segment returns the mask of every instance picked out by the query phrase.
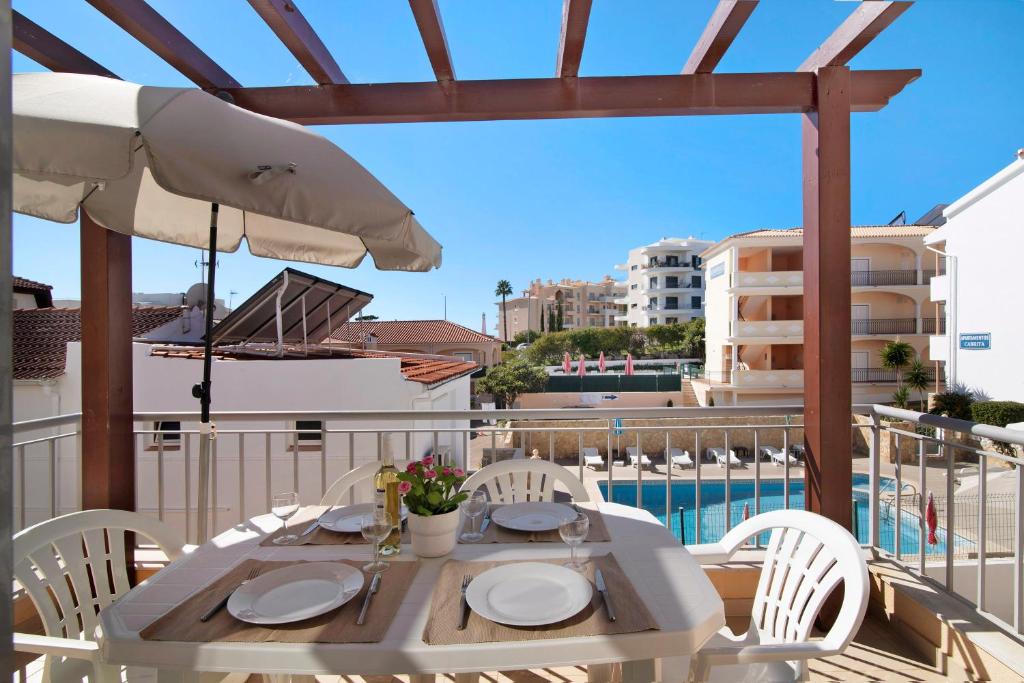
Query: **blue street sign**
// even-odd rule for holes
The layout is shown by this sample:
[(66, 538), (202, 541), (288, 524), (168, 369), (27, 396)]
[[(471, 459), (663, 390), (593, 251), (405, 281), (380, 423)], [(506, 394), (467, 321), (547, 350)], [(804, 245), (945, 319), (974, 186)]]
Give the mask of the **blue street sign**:
[(991, 350), (991, 333), (959, 333), (959, 348), (963, 350)]

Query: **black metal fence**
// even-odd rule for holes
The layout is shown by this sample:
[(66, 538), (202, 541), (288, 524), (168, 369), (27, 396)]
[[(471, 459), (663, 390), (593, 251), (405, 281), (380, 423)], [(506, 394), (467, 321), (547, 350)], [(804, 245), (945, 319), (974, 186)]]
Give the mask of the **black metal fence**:
[(852, 271), (851, 276), (851, 286), (886, 286), (915, 285), (919, 283), (918, 270), (884, 270)]
[(851, 319), (851, 330), (853, 335), (868, 335), (883, 334), (887, 335), (904, 334), (914, 334), (917, 330), (917, 323), (915, 318), (891, 318), (887, 319)]
[(629, 375), (619, 374), (592, 374), (582, 377), (571, 375), (550, 375), (544, 392), (591, 393), (650, 392), (677, 392), (681, 390), (682, 382), (682, 374), (674, 373), (650, 373)]

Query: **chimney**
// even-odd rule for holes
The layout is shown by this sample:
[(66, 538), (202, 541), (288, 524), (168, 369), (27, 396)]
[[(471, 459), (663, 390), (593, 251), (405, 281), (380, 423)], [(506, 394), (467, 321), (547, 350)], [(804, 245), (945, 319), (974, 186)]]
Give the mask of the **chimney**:
[(482, 313), (481, 328), (481, 333), (485, 335), (487, 334), (486, 315), (486, 313)]

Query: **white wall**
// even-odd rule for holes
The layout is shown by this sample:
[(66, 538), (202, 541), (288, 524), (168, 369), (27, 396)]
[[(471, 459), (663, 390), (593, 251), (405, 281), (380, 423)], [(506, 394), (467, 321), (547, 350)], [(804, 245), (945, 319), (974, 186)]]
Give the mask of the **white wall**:
[[(403, 379), (398, 358), (217, 361), (213, 362), (212, 411), (314, 411), (470, 409), (470, 378), (459, 378), (434, 389)], [(324, 487), (352, 467), (378, 458), (377, 437), (369, 434), (328, 434), (326, 448), (300, 449), (296, 459), (293, 434), (264, 434), (265, 430), (292, 430), (293, 424), (283, 421), (220, 422), (216, 442), (216, 528), (221, 529), (267, 509), (267, 490), (299, 490), (303, 503), (318, 503)], [(202, 376), (202, 363), (198, 360), (151, 356), (148, 344), (134, 344), (134, 407), (136, 412), (197, 412), (199, 402), (191, 396), (191, 388)], [(49, 397), (43, 387), (22, 382), (15, 391), (16, 421), (80, 411), (81, 353), (79, 342), (68, 346), (66, 374), (51, 386)], [(187, 439), (188, 465), (185, 444), (179, 449), (165, 448), (162, 458), (163, 480), (163, 507), (166, 520), (185, 532), (186, 466), (189, 480), (188, 498), (194, 506), (198, 448), (197, 436), (182, 435)], [(139, 435), (136, 440), (137, 466), (137, 504), (141, 511), (156, 513), (160, 507), (160, 454), (153, 435)], [(49, 453), (46, 444), (26, 448), (26, 500), (30, 503), (26, 523), (50, 517)], [(66, 439), (57, 450), (58, 513), (76, 510), (79, 501), (77, 439)], [(408, 429), (469, 428), (469, 421), (396, 423), (377, 420), (327, 421), (326, 429)], [(394, 433), (393, 443), (396, 460), (422, 456), (433, 444), (434, 433), (410, 434), (407, 450), (405, 433)], [(438, 433), (438, 445), (449, 445), (459, 463), (464, 453), (462, 436)], [(138, 422), (135, 430), (155, 430), (152, 422)], [(184, 431), (197, 429), (196, 422), (181, 424)], [(246, 430), (259, 433), (238, 434)]]
[[(1021, 300), (1021, 255), (1024, 251), (1024, 160), (1018, 160), (945, 210), (947, 223), (927, 239), (931, 244), (945, 240), (947, 253), (955, 257), (947, 262), (947, 271), (955, 299), (955, 314), (947, 302), (947, 315), (955, 315), (955, 325), (947, 324), (947, 333), (951, 335), (955, 353), (955, 380), (982, 389), (995, 399), (1024, 401), (1024, 371), (1020, 371), (1020, 346), (1024, 336), (1024, 304)], [(960, 350), (958, 341), (959, 333), (991, 333), (991, 350)]]

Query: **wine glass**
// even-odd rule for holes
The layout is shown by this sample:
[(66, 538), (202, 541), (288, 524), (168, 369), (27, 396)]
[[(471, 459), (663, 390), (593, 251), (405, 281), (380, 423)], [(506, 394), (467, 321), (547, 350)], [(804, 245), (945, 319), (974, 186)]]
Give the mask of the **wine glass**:
[(587, 536), (589, 531), (589, 517), (585, 514), (581, 512), (577, 512), (574, 518), (563, 520), (559, 525), (559, 533), (562, 539), (570, 548), (570, 561), (564, 564), (565, 567), (578, 571), (582, 571), (583, 567), (583, 563), (577, 560), (576, 553), (576, 548), (583, 543)]
[(469, 530), (461, 534), (460, 539), (466, 542), (475, 542), (479, 541), (483, 538), (483, 534), (480, 530), (476, 519), (481, 518), (486, 511), (488, 503), (485, 491), (481, 490), (477, 490), (472, 493), (469, 498), (461, 503), (462, 509), (469, 522)]
[(361, 519), (360, 530), (363, 538), (373, 545), (373, 560), (361, 568), (368, 573), (377, 573), (385, 570), (389, 567), (389, 563), (380, 559), (380, 550), (381, 544), (391, 533), (393, 526), (391, 517), (385, 509), (375, 508), (373, 512), (364, 515)]
[[(282, 521), (282, 530), (286, 529), (287, 525), (287, 520), (297, 512), (299, 507), (299, 496), (297, 492), (285, 492), (276, 494), (272, 498), (271, 509), (272, 513)], [(299, 539), (295, 533), (287, 533), (273, 539), (273, 543), (282, 545), (291, 543)]]

